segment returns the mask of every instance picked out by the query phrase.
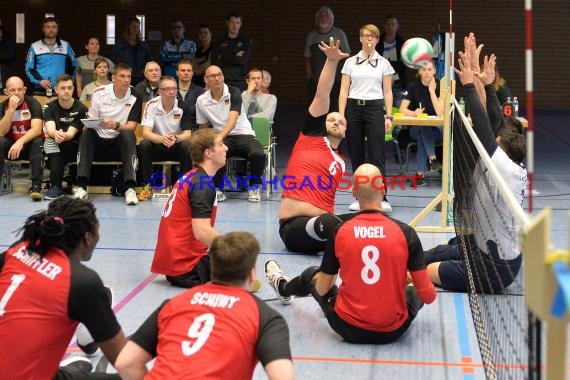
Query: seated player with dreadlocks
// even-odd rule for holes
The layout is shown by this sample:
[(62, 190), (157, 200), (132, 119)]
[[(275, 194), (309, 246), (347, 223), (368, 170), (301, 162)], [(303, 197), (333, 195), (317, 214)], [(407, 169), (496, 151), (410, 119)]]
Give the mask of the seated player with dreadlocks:
[[(39, 212), (29, 217), (21, 229), (22, 237), (5, 252), (0, 253), (0, 370), (0, 378), (29, 379), (60, 379), (85, 378), (88, 374), (80, 374), (68, 368), (57, 368), (80, 321), (85, 325), (109, 361), (113, 363), (127, 340), (111, 308), (107, 291), (97, 273), (79, 262), (90, 260), (99, 238), (99, 225), (93, 205), (89, 202), (62, 196), (50, 203), (47, 210)], [(106, 375), (97, 375), (102, 379)]]
[[(477, 228), (470, 234), (465, 234), (453, 239), (446, 245), (440, 245), (424, 253), (431, 281), (447, 290), (492, 293), (498, 293), (502, 291), (514, 281), (520, 269), (522, 258), (517, 246), (516, 220), (483, 163), (479, 160), (475, 164), (470, 185), (471, 190), (466, 190), (471, 208), (469, 217), (472, 223), (477, 223)], [(522, 163), (526, 154), (526, 148), (524, 136), (518, 132), (516, 123), (511, 120), (505, 125), (499, 101), (492, 85), (495, 74), (496, 55), (485, 56), (483, 72), (479, 72), (478, 56), (482, 46), (476, 47), (474, 34), (465, 38), (465, 53), (460, 52), (459, 70), (455, 69), (465, 90), (465, 96), (471, 115), (474, 130), (491, 159), (519, 204), (522, 204), (527, 176), (527, 172)], [(461, 259), (459, 244), (477, 248), (466, 253), (472, 257), (472, 271), (475, 276), (473, 283), (468, 283), (464, 263)], [(487, 113), (478, 97), (474, 82), (479, 80), (484, 85)], [(459, 193), (456, 189), (456, 204)]]

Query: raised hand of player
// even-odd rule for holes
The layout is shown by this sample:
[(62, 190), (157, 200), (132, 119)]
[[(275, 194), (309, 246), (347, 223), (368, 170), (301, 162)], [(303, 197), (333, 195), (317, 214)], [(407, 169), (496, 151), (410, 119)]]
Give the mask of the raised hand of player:
[(468, 50), (464, 50), (469, 53), (471, 58), (470, 63), (471, 70), (475, 73), (481, 73), (480, 62), (480, 54), (484, 46), (484, 44), (477, 45), (476, 38), (474, 33), (470, 33), (468, 37)]
[(492, 53), (490, 57), (486, 56), (484, 58), (484, 62), (483, 71), (475, 73), (484, 85), (490, 84), (494, 82), (496, 73), (495, 70), (496, 60), (496, 56)]
[(468, 84), (473, 83), (474, 76), (473, 72), (467, 62), (470, 62), (471, 57), (469, 53), (459, 52), (460, 57), (458, 60), (459, 70), (455, 67), (453, 68), (460, 80), (463, 85), (467, 85)]
[(336, 61), (347, 58), (350, 55), (347, 53), (343, 53), (340, 49), (340, 40), (335, 40), (331, 38), (328, 44), (323, 41), (321, 41), (318, 47), (326, 55), (327, 59), (331, 60)]

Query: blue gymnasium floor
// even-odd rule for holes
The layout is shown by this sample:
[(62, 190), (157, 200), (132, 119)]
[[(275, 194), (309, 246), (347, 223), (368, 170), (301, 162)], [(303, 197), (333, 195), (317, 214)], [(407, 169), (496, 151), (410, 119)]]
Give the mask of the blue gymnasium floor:
[[(292, 305), (284, 306), (277, 302), (269, 286), (265, 284), (257, 295), (284, 315), (290, 327), (291, 343), (298, 378), (303, 379), (403, 379), (483, 379), (484, 374), (468, 301), (466, 295), (439, 291), (436, 302), (423, 308), (409, 330), (398, 342), (385, 346), (355, 345), (342, 342), (330, 329), (316, 303), (310, 298), (296, 299)], [(97, 207), (101, 228), (101, 239), (92, 260), (86, 264), (96, 270), (106, 284), (113, 288), (115, 295), (115, 311), (127, 335), (134, 332), (146, 317), (165, 299), (183, 290), (169, 286), (165, 280), (150, 273), (149, 269), (155, 245), (158, 225), (164, 202), (157, 200), (142, 202), (136, 207), (125, 207), (123, 199), (105, 195), (92, 195), (91, 199)], [(570, 206), (570, 169), (565, 161), (570, 155), (570, 114), (539, 114), (536, 124), (536, 187), (541, 193), (535, 197), (535, 210), (548, 206), (553, 208), (553, 244), (560, 248), (568, 247), (568, 210)], [(280, 192), (258, 204), (248, 204), (245, 193), (230, 193), (227, 202), (220, 204), (216, 227), (222, 232), (241, 230), (251, 231), (261, 242), (262, 252), (258, 261), (258, 276), (263, 279), (262, 265), (267, 258), (276, 258), (288, 276), (297, 275), (308, 265), (319, 265), (320, 257), (295, 254), (286, 251), (278, 235), (277, 211), (279, 206)], [(22, 225), (26, 217), (46, 204), (31, 202), (27, 194), (13, 193), (0, 197), (0, 249), (4, 249), (16, 239), (12, 232)], [(393, 217), (408, 222), (439, 192), (438, 181), (434, 180), (418, 191), (396, 190), (390, 193), (390, 201), (394, 208)], [(304, 109), (283, 107), (278, 110), (279, 119), (278, 172), (282, 174), (296, 134), (300, 125)], [(424, 248), (446, 241), (452, 234), (420, 233)], [(353, 199), (347, 191), (337, 193), (336, 212), (345, 213)], [(422, 225), (436, 225), (440, 214), (432, 212)], [(388, 153), (388, 173), (399, 171)], [(92, 359), (100, 370), (106, 367), (98, 355)], [(262, 368), (258, 366), (254, 379), (265, 378)], [(74, 355), (81, 354), (73, 344), (67, 352)], [(522, 376), (518, 370), (514, 378)], [(416, 167), (412, 162), (410, 171)]]

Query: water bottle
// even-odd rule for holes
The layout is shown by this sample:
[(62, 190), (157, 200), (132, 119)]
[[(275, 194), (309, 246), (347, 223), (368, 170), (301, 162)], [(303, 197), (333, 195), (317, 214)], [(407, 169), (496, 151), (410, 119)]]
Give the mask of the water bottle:
[(459, 104), (459, 108), (464, 115), (465, 113), (465, 109), (466, 109), (465, 105), (465, 101), (463, 97), (460, 97)]
[(519, 116), (519, 105), (518, 98), (515, 96), (513, 99), (513, 108), (514, 116), (517, 117)]
[(503, 113), (505, 117), (508, 117), (513, 116), (513, 104), (511, 98), (512, 97), (507, 97), (507, 101), (503, 104)]

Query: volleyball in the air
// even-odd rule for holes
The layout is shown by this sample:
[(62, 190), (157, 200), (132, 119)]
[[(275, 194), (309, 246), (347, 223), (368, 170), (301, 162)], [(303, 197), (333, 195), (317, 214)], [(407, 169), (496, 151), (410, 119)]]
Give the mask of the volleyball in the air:
[(434, 52), (432, 44), (426, 40), (422, 38), (413, 38), (406, 40), (401, 49), (401, 58), (405, 65), (411, 68), (415, 69), (419, 69), (426, 65), (428, 62), (432, 62)]

